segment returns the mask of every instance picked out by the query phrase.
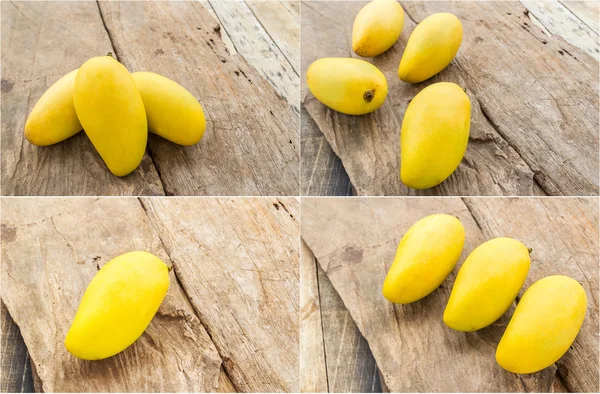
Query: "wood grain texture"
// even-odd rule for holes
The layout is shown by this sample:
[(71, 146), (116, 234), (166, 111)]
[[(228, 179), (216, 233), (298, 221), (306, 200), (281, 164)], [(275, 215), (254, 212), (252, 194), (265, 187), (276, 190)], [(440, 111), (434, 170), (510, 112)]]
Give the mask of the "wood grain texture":
[(329, 392), (328, 386), (322, 323), (320, 302), (319, 285), (317, 273), (317, 264), (313, 254), (302, 240), (301, 245), (301, 267), (300, 320), (300, 393), (318, 393)]
[(17, 393), (34, 392), (33, 379), (27, 349), (24, 343), (18, 327), (14, 322), (3, 302), (0, 302), (1, 314), (1, 345), (2, 351), (0, 357), (0, 392), (10, 392)]
[(299, 186), (298, 115), (255, 70), (238, 55), (229, 55), (219, 36), (218, 24), (201, 4), (192, 2), (101, 2), (100, 6), (106, 26), (120, 59), (129, 69), (159, 72), (186, 87), (203, 105), (207, 118), (207, 131), (201, 143), (192, 147), (180, 147), (153, 135), (149, 142), (149, 149), (156, 164), (167, 193), (177, 195), (297, 195)]
[(301, 145), (302, 155), (301, 176), (302, 196), (349, 196), (353, 194), (352, 185), (340, 159), (334, 152), (317, 125), (302, 105), (301, 114)]
[(114, 51), (102, 23), (97, 4), (93, 2), (2, 2), (2, 110), (2, 195), (139, 195), (152, 195), (165, 194), (151, 159), (146, 154), (141, 165), (133, 174), (121, 179), (112, 175), (83, 132), (63, 142), (50, 147), (36, 147), (24, 139), (23, 130), (27, 116), (43, 92), (64, 75), (77, 68), (87, 59)]
[(146, 199), (142, 200), (149, 217), (172, 260), (181, 283), (193, 307), (206, 327), (222, 358), (224, 367), (236, 388), (241, 391), (260, 392), (282, 391), (296, 393), (299, 389), (299, 318), (299, 246), (298, 201), (294, 199), (253, 199), (237, 198), (233, 199)]
[[(266, 11), (264, 5), (261, 9), (262, 13), (256, 14), (254, 10), (258, 10), (258, 7), (253, 7), (241, 1), (211, 1), (210, 4), (240, 55), (266, 79), (272, 84), (287, 102), (298, 114), (299, 108), (299, 81), (298, 74), (294, 67), (298, 68), (298, 65), (294, 66), (289, 59), (262, 23), (258, 15), (271, 21), (269, 26), (271, 31), (275, 31), (273, 19), (274, 15), (268, 16), (263, 14), (268, 11), (275, 12), (274, 7)], [(286, 16), (289, 29), (299, 35), (299, 20), (293, 20), (291, 14), (278, 2), (280, 6), (278, 11)], [(282, 34), (278, 37), (283, 48), (285, 40)], [(293, 51), (298, 52), (300, 47), (296, 46)], [(288, 44), (288, 52), (293, 49)]]
[(598, 32), (598, 16), (600, 11), (598, 9), (598, 2), (594, 1), (590, 1), (590, 13), (592, 13), (591, 8), (596, 7), (596, 21), (589, 26), (568, 8), (569, 2), (562, 3), (557, 1), (555, 2), (541, 1), (538, 0), (534, 1), (520, 1), (527, 9), (544, 27), (549, 32), (560, 36), (567, 42), (585, 52), (598, 61), (600, 57), (600, 44)]
[(402, 4), (406, 11), (417, 22), (433, 12), (451, 11), (464, 22), (464, 37), (458, 62), (471, 90), (476, 94), (486, 115), (506, 141), (515, 149), (534, 172), (537, 181), (549, 195), (598, 195), (599, 169), (598, 119), (599, 87), (598, 61), (556, 36), (548, 37), (529, 23), (526, 9), (518, 2), (487, 2), (478, 4), (430, 2)]
[[(182, 195), (297, 195), (299, 186), (299, 121), (297, 92), (291, 106), (239, 55), (230, 55), (220, 36), (220, 25), (202, 4), (195, 2), (94, 2), (45, 3), (24, 2), (20, 3), (3, 3), (2, 122), (3, 146), (2, 169), (3, 195), (154, 195), (159, 194)], [(184, 86), (202, 103), (207, 119), (207, 131), (201, 143), (192, 147), (182, 147), (150, 134), (148, 152), (139, 169), (126, 178), (117, 178), (111, 175), (83, 133), (52, 147), (38, 148), (23, 140), (22, 131), (27, 114), (44, 91), (55, 81), (93, 56), (105, 54), (111, 50), (130, 71), (150, 71), (160, 73)], [(250, 11), (248, 24), (259, 23)], [(286, 89), (281, 81), (273, 81), (279, 89)]]
[[(305, 82), (305, 73), (310, 63), (322, 57), (356, 57), (350, 46), (351, 29), (355, 15), (366, 2), (354, 2), (342, 5), (335, 2), (302, 2), (302, 63), (303, 103), (333, 149), (341, 159), (352, 183), (360, 195), (532, 195), (536, 187), (532, 172), (515, 150), (500, 136), (481, 111), (478, 100), (470, 89), (458, 66), (453, 64), (433, 78), (421, 84), (413, 85), (400, 81), (397, 76), (397, 67), (409, 35), (416, 24), (406, 17), (404, 30), (398, 42), (387, 52), (371, 60), (386, 76), (389, 88), (388, 99), (379, 110), (364, 116), (348, 116), (329, 109), (316, 100), (308, 91)], [(419, 191), (405, 187), (399, 179), (399, 134), (403, 114), (410, 100), (427, 85), (442, 81), (452, 81), (467, 89), (472, 105), (471, 136), (468, 149), (463, 162), (450, 178), (435, 188)]]
[[(302, 200), (302, 236), (314, 254), (369, 344), (387, 387), (391, 391), (448, 391), (452, 392), (513, 391), (548, 391), (561, 388), (561, 378), (567, 388), (578, 388), (584, 391), (597, 391), (597, 378), (598, 362), (592, 353), (597, 351), (597, 298), (590, 296), (588, 318), (573, 348), (558, 364), (536, 374), (519, 376), (504, 371), (494, 361), (495, 348), (512, 313), (512, 309), (491, 326), (473, 333), (458, 333), (444, 326), (441, 318), (455, 274), (451, 274), (438, 290), (419, 302), (404, 306), (391, 304), (381, 296), (381, 285), (394, 256), (397, 244), (405, 231), (417, 220), (426, 215), (442, 212), (458, 216), (466, 229), (467, 237), (464, 251), (455, 273), (468, 253), (491, 236), (514, 236), (522, 240), (535, 250), (548, 250), (547, 254), (534, 252), (530, 280), (551, 274), (565, 273), (585, 282), (590, 294), (597, 294), (598, 248), (598, 219), (597, 200), (571, 199), (558, 200), (538, 199), (509, 200), (491, 199), (468, 199), (467, 204), (497, 204), (494, 213), (495, 221), (505, 226), (490, 231), (461, 199), (313, 199)], [(519, 201), (518, 208), (505, 212), (509, 205)], [(548, 231), (556, 226), (561, 231)], [(570, 246), (560, 251), (560, 245)], [(594, 269), (589, 261), (597, 262)], [(465, 374), (466, 370), (478, 373)], [(566, 208), (569, 203), (575, 208)]]
[(209, 336), (189, 306), (173, 272), (169, 291), (158, 312), (142, 336), (129, 348), (113, 357), (96, 362), (83, 361), (71, 356), (64, 347), (63, 341), (83, 293), (91, 279), (104, 264), (118, 255), (135, 250), (147, 250), (172, 265), (158, 237), (153, 231), (142, 207), (136, 199), (24, 199), (3, 200), (2, 237), (2, 298), (15, 321), (19, 326), (45, 391), (98, 391), (102, 392), (127, 391), (216, 391), (221, 360)]
[(561, 4), (571, 11), (576, 17), (584, 23), (590, 28), (598, 34), (600, 34), (600, 24), (598, 16), (600, 12), (600, 3), (593, 1), (578, 1), (570, 0), (568, 1), (561, 1)]

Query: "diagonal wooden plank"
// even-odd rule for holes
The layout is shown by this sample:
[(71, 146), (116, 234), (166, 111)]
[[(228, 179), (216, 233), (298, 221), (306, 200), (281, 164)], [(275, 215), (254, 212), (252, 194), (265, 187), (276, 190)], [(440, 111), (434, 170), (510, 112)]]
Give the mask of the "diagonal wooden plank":
[(408, 38), (415, 24), (406, 16), (404, 30), (399, 40), (389, 51), (371, 60), (386, 76), (389, 87), (388, 97), (385, 104), (378, 110), (365, 116), (347, 116), (329, 109), (320, 103), (308, 92), (305, 82), (305, 73), (308, 66), (315, 60), (322, 57), (356, 57), (351, 50), (350, 41), (352, 24), (356, 14), (365, 3), (360, 1), (342, 4), (338, 2), (302, 2), (302, 95), (304, 105), (335, 152), (341, 159), (353, 185), (359, 195), (404, 195), (408, 194), (441, 195), (530, 195), (535, 193), (535, 184), (532, 171), (512, 147), (500, 136), (481, 111), (477, 97), (468, 89), (472, 105), (471, 136), (465, 158), (460, 166), (450, 178), (435, 188), (419, 191), (408, 189), (399, 180), (399, 135), (403, 113), (411, 99), (426, 86), (434, 82), (451, 81), (467, 88), (467, 83), (459, 66), (454, 64), (432, 79), (418, 85), (406, 84), (397, 78), (397, 67)]
[[(512, 309), (491, 326), (473, 333), (460, 333), (447, 328), (441, 319), (455, 275), (466, 255), (488, 238), (463, 202), (457, 198), (433, 199), (326, 199), (312, 198), (302, 200), (302, 235), (349, 311), (372, 351), (383, 378), (382, 384), (392, 392), (415, 391), (432, 392), (547, 391), (560, 386), (555, 375), (557, 368), (552, 366), (539, 373), (528, 375), (517, 375), (506, 372), (496, 364), (494, 357), (495, 348), (512, 313)], [(464, 252), (458, 266), (441, 287), (423, 300), (407, 305), (392, 305), (381, 294), (382, 283), (394, 257), (397, 245), (403, 234), (415, 221), (427, 215), (440, 212), (458, 216), (465, 227), (467, 236)], [(573, 259), (568, 263), (550, 261), (536, 262), (534, 253), (534, 264), (548, 274), (569, 271), (584, 253), (598, 253), (592, 247), (592, 251), (573, 252)], [(570, 216), (559, 217), (558, 211), (552, 213), (560, 223), (562, 229), (560, 235), (569, 239), (579, 236), (580, 229)], [(548, 247), (548, 240), (541, 238), (531, 245), (536, 250)], [(578, 211), (588, 219), (598, 213), (593, 211)], [(520, 228), (524, 231), (530, 227), (530, 222), (520, 222)], [(512, 229), (496, 235), (510, 236), (517, 232)], [(541, 228), (549, 217), (538, 217)], [(584, 356), (587, 351), (578, 351), (576, 347), (572, 352)], [(523, 215), (511, 212), (515, 221)], [(535, 203), (536, 199), (524, 199), (520, 201)], [(502, 200), (489, 198), (489, 204)], [(568, 205), (569, 200), (559, 200)], [(569, 368), (569, 373), (578, 373)], [(558, 237), (559, 233), (548, 233)], [(465, 374), (467, 370), (477, 372)]]
[(567, 275), (579, 281), (585, 288), (588, 298), (588, 310), (581, 330), (571, 349), (557, 364), (559, 374), (570, 392), (599, 392), (599, 345), (598, 335), (600, 331), (599, 308), (599, 255), (598, 198), (574, 199), (466, 199), (466, 203), (486, 238), (507, 235), (517, 238), (533, 249), (533, 263), (526, 281), (524, 289), (545, 276), (560, 274)]
[(2, 2), (2, 195), (152, 195), (165, 194), (150, 156), (146, 155), (137, 171), (124, 178), (116, 178), (110, 172), (83, 132), (63, 142), (49, 147), (36, 147), (24, 139), (23, 130), (28, 113), (48, 87), (91, 57), (114, 52), (101, 18), (97, 5), (93, 2)]
[(142, 199), (144, 206), (174, 264), (177, 273), (194, 309), (201, 318), (221, 356), (225, 370), (238, 390), (252, 392), (297, 392), (299, 388), (299, 247), (298, 200), (291, 198), (280, 199), (268, 198), (214, 198), (210, 199)]
[(600, 34), (600, 22), (598, 16), (600, 13), (600, 3), (593, 1), (578, 1), (570, 0), (568, 1), (561, 1), (561, 4), (567, 8), (580, 20), (588, 27), (594, 31), (598, 34)]
[(150, 136), (149, 149), (160, 173), (167, 194), (182, 195), (297, 195), (299, 186), (298, 115), (255, 70), (238, 55), (229, 55), (219, 35), (218, 23), (199, 2), (100, 2), (100, 9), (114, 46), (122, 62), (131, 70), (156, 72), (174, 80), (189, 90), (203, 105), (207, 119), (207, 130), (202, 141), (193, 147), (181, 147), (155, 136)]
[(319, 287), (317, 272), (317, 263), (309, 248), (302, 241), (301, 246), (301, 268), (300, 317), (300, 393), (316, 393), (329, 392), (328, 386), (324, 344), (323, 335), (324, 337), (321, 315)]
[(33, 392), (33, 380), (31, 368), (29, 362), (29, 356), (18, 327), (14, 322), (9, 313), (4, 303), (0, 301), (1, 315), (1, 346), (2, 350), (0, 358), (0, 392), (7, 392), (19, 393), (28, 392)]
[(598, 73), (598, 61), (557, 36), (548, 37), (537, 27), (532, 25), (524, 6), (517, 2), (480, 2), (473, 4), (457, 2), (407, 2), (402, 5), (416, 22), (435, 12), (448, 11), (454, 13), (463, 23), (464, 35), (458, 62), (470, 89), (475, 93), (486, 115), (506, 141), (515, 149), (534, 172), (536, 180), (549, 195), (598, 195), (599, 169), (598, 110), (600, 77)]
[(94, 362), (80, 360), (70, 355), (64, 347), (63, 341), (85, 288), (100, 267), (115, 256), (134, 250), (145, 250), (155, 254), (170, 265), (170, 260), (137, 199), (57, 199), (22, 198), (18, 199), (2, 199), (2, 298), (15, 322), (19, 325), (44, 391), (150, 392), (213, 391), (217, 389), (221, 360), (207, 333), (189, 305), (175, 275), (171, 273), (169, 291), (158, 312), (142, 336), (131, 346), (114, 357)]

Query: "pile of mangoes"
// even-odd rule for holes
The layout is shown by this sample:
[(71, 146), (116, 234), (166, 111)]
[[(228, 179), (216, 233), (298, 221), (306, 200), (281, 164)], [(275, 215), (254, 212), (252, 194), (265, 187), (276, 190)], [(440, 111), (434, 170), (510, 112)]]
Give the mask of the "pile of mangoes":
[[(416, 189), (427, 189), (440, 184), (455, 171), (465, 154), (469, 138), (471, 105), (469, 98), (463, 89), (454, 83), (443, 82), (430, 85), (417, 94), (406, 109), (401, 130), (400, 178), (406, 186)], [(364, 60), (353, 58), (323, 58), (312, 63), (306, 73), (307, 84), (314, 97), (327, 106), (339, 112), (350, 115), (364, 115), (376, 110), (384, 103), (388, 93), (388, 85), (384, 74), (374, 65)], [(461, 44), (463, 31), (461, 23), (455, 15), (448, 13), (438, 13), (429, 16), (418, 24), (410, 36), (399, 64), (398, 75), (401, 80), (410, 83), (419, 83), (432, 77), (448, 66), (457, 53)], [(371, 57), (382, 54), (394, 45), (400, 36), (404, 23), (404, 12), (400, 4), (393, 0), (374, 0), (362, 8), (355, 18), (352, 34), (352, 48), (358, 56)]]
[(142, 161), (146, 148), (148, 130), (177, 144), (188, 146), (199, 142), (205, 131), (206, 123), (202, 107), (190, 92), (175, 82), (155, 73), (145, 72), (131, 73), (110, 55), (90, 58), (79, 68), (67, 74), (51, 86), (41, 97), (32, 110), (25, 124), (24, 132), (26, 139), (34, 145), (45, 146), (60, 142), (76, 134), (83, 129), (109, 169), (115, 176), (124, 176), (134, 171)]
[[(528, 288), (519, 301), (511, 319), (497, 347), (496, 360), (501, 367), (510, 372), (522, 374), (537, 372), (553, 364), (565, 354), (575, 339), (583, 323), (587, 305), (586, 293), (580, 283), (568, 276), (556, 275), (540, 279)], [(443, 315), (444, 324), (455, 330), (465, 332), (475, 331), (491, 325), (507, 311), (515, 300), (526, 279), (531, 264), (530, 249), (515, 239), (503, 237), (491, 239), (474, 249), (464, 262), (457, 275)], [(414, 223), (400, 241), (395, 258), (383, 284), (383, 296), (393, 303), (404, 304), (415, 302), (430, 294), (442, 284), (453, 270), (461, 255), (465, 240), (465, 230), (459, 218), (445, 214), (433, 214)]]

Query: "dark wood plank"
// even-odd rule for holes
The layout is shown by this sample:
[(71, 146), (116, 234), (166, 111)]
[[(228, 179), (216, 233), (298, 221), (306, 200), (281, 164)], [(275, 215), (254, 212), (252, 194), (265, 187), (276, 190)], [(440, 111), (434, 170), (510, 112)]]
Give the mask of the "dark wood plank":
[(99, 2), (102, 16), (119, 58), (130, 70), (156, 72), (174, 80), (190, 91), (203, 106), (207, 119), (207, 130), (202, 141), (193, 147), (181, 147), (153, 135), (149, 140), (149, 149), (158, 169), (167, 194), (180, 195), (299, 195), (299, 116), (265, 79), (261, 77), (240, 55), (230, 55), (219, 35), (218, 24), (202, 4), (195, 2)]
[(87, 59), (114, 51), (95, 2), (2, 2), (2, 195), (156, 195), (165, 194), (152, 160), (146, 154), (138, 169), (127, 177), (119, 178), (112, 175), (83, 132), (65, 141), (49, 147), (38, 147), (29, 143), (23, 136), (23, 128), (29, 112), (46, 89), (67, 73), (77, 68)]
[(33, 379), (29, 356), (24, 342), (19, 329), (9, 314), (4, 302), (0, 302), (1, 314), (1, 346), (2, 350), (0, 360), (0, 392), (26, 393), (34, 392)]

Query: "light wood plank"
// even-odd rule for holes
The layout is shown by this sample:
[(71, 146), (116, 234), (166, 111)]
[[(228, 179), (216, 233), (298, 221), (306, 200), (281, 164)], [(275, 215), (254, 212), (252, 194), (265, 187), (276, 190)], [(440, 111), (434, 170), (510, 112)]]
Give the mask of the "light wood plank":
[(584, 1), (566, 0), (560, 2), (567, 8), (578, 18), (590, 28), (598, 34), (600, 34), (600, 23), (599, 19), (600, 11), (600, 3), (597, 1)]
[[(269, 34), (265, 27), (257, 18), (250, 7), (241, 0), (234, 1), (211, 1), (210, 3), (227, 33), (234, 44), (238, 53), (242, 55), (247, 62), (258, 71), (261, 76), (270, 82), (287, 102), (298, 114), (299, 110), (299, 84), (298, 75), (294, 68), (295, 60), (291, 58), (286, 58), (286, 53), (293, 50), (298, 51), (299, 47), (293, 48), (289, 46), (284, 52)], [(299, 21), (289, 18), (291, 22), (290, 31), (296, 31), (299, 36)], [(275, 22), (271, 21), (267, 26), (273, 31)]]
[(299, 187), (299, 155), (298, 140), (299, 116), (277, 93), (275, 89), (238, 55), (230, 55), (215, 29), (218, 24), (200, 3), (190, 2), (101, 2), (100, 6), (105, 23), (123, 63), (131, 70), (157, 72), (177, 82), (188, 89), (202, 103), (207, 119), (207, 130), (202, 141), (193, 147), (181, 147), (151, 134), (149, 142), (149, 149), (160, 173), (167, 194), (180, 195), (297, 195)]
[[(518, 376), (505, 371), (496, 364), (494, 357), (495, 348), (511, 315), (513, 308), (491, 326), (473, 333), (460, 333), (445, 327), (441, 318), (455, 275), (465, 257), (490, 236), (473, 217), (465, 204), (459, 198), (443, 199), (324, 199), (312, 198), (302, 200), (302, 235), (341, 298), (369, 345), (384, 379), (383, 383), (391, 392), (416, 391), (430, 392), (547, 391), (560, 386), (556, 381), (556, 365), (536, 374)], [(457, 267), (441, 287), (423, 300), (407, 305), (393, 305), (381, 296), (381, 285), (394, 257), (397, 245), (404, 232), (417, 220), (432, 213), (444, 213), (458, 216), (466, 229), (467, 238), (464, 251)], [(561, 232), (545, 231), (546, 237), (540, 237), (530, 244), (534, 250), (548, 248), (552, 241), (549, 237), (561, 237), (575, 249), (582, 241), (574, 241), (581, 233), (580, 225), (570, 214), (559, 216), (568, 210), (557, 208), (560, 203), (552, 211), (536, 217), (540, 228), (549, 223), (551, 217), (560, 224)], [(589, 244), (590, 250), (569, 251), (574, 256), (568, 263), (558, 258), (533, 264), (547, 275), (558, 272), (567, 273), (577, 269), (577, 263), (583, 259), (598, 258), (598, 249)], [(576, 214), (585, 218), (579, 222), (592, 223), (597, 217), (597, 210), (578, 210)], [(569, 351), (571, 356), (583, 360), (594, 347), (585, 350), (575, 347)], [(523, 201), (522, 210), (533, 211), (537, 201), (545, 201), (534, 198), (508, 201)], [(499, 222), (515, 221), (525, 216), (511, 212), (495, 219)], [(493, 236), (518, 236), (514, 224)], [(532, 228), (532, 223), (525, 218), (519, 225), (522, 232)], [(499, 199), (479, 199), (490, 204), (504, 201)], [(593, 330), (595, 322), (591, 318), (586, 329)], [(569, 374), (586, 374), (569, 368)], [(476, 369), (477, 374), (465, 374), (464, 371)], [(596, 387), (586, 385), (586, 391), (594, 391)], [(586, 242), (598, 231), (596, 226)], [(581, 380), (590, 382), (591, 377), (580, 377)], [(593, 358), (587, 361), (590, 366), (595, 364)], [(530, 240), (535, 237), (536, 232), (531, 232)], [(570, 200), (559, 200), (566, 205)], [(583, 257), (591, 254), (596, 257)]]
[(309, 248), (302, 241), (301, 246), (301, 263), (300, 322), (300, 393), (320, 393), (329, 391), (328, 387), (323, 334), (323, 327), (321, 317), (319, 286), (317, 274), (317, 263)]
[(137, 199), (54, 199), (25, 198), (2, 200), (2, 298), (14, 320), (19, 326), (45, 392), (129, 392), (147, 392), (216, 391), (221, 360), (209, 336), (189, 305), (172, 271), (169, 291), (158, 312), (142, 336), (130, 347), (113, 357), (95, 362), (80, 360), (69, 354), (64, 347), (63, 341), (85, 289), (100, 267), (116, 256), (133, 250), (146, 250), (158, 256), (170, 266), (171, 262)]
[[(302, 89), (304, 105), (335, 152), (340, 158), (358, 195), (405, 195), (409, 194), (442, 195), (533, 195), (534, 186), (533, 173), (516, 151), (501, 137), (482, 112), (477, 98), (471, 88), (467, 90), (472, 103), (471, 137), (465, 158), (460, 166), (450, 178), (435, 188), (419, 191), (409, 189), (401, 183), (399, 175), (399, 135), (403, 113), (411, 99), (426, 85), (442, 81), (452, 81), (466, 88), (468, 84), (458, 66), (451, 66), (439, 75), (420, 85), (405, 84), (397, 78), (397, 67), (408, 38), (415, 25), (409, 18), (405, 18), (404, 30), (398, 42), (384, 54), (370, 60), (386, 75), (389, 88), (388, 97), (385, 104), (378, 110), (365, 116), (348, 116), (329, 109), (319, 102), (309, 93), (305, 83), (305, 71), (311, 63), (321, 57), (355, 57), (350, 46), (351, 27), (356, 14), (366, 2), (341, 3), (337, 2), (303, 2), (302, 7)], [(303, 165), (312, 166), (309, 160), (303, 160)]]
[(176, 272), (191, 303), (207, 329), (223, 360), (224, 367), (238, 391), (257, 392), (297, 392), (299, 388), (299, 248), (298, 200), (292, 198), (280, 199), (220, 198), (216, 199), (146, 199), (142, 200), (151, 221), (174, 264)]
[(36, 147), (23, 138), (23, 130), (28, 114), (42, 94), (56, 81), (92, 57), (114, 52), (96, 4), (92, 2), (2, 2), (2, 195), (157, 195), (165, 194), (153, 163), (149, 156), (145, 155), (140, 167), (131, 175), (120, 179), (112, 175), (83, 132), (63, 142), (49, 147)]

